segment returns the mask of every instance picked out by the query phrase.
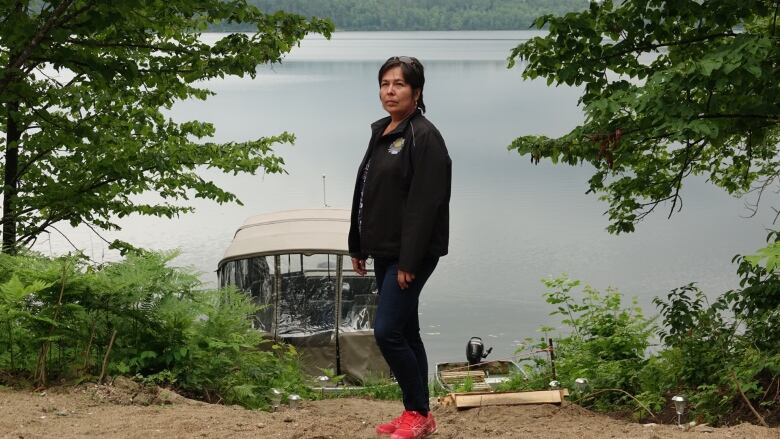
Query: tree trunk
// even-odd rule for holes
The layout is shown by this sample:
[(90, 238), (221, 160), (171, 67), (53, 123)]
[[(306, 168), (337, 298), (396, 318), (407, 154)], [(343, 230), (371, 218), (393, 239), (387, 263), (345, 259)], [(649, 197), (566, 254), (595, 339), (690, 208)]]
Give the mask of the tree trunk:
[[(5, 163), (4, 184), (2, 192), (3, 198), (2, 215), (2, 252), (12, 254), (16, 253), (17, 224), (17, 220), (15, 212), (15, 204), (17, 196), (18, 185), (19, 149), (19, 141), (21, 137), (17, 119), (19, 108), (19, 101), (8, 102), (6, 107), (7, 127), (6, 140)], [(5, 74), (11, 74), (10, 71)]]

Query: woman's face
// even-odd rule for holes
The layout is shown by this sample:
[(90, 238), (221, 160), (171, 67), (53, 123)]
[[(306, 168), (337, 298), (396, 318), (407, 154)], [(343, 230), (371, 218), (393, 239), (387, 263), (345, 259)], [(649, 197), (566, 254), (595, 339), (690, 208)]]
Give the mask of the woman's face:
[(404, 79), (402, 69), (399, 65), (387, 70), (382, 77), (380, 84), (380, 98), (383, 108), (392, 116), (397, 119), (405, 117), (416, 108), (416, 101), (420, 91), (415, 91)]

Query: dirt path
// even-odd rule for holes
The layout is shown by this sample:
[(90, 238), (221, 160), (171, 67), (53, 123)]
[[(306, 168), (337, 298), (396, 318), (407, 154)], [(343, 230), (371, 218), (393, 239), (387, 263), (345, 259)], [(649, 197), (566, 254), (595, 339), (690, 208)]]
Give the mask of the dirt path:
[[(122, 387), (91, 386), (54, 390), (38, 393), (0, 389), (0, 437), (21, 439), (32, 438), (52, 438), (65, 439), (81, 437), (142, 438), (181, 438), (198, 437), (263, 438), (274, 439), (375, 438), (374, 425), (397, 415), (401, 407), (399, 402), (374, 401), (358, 399), (341, 399), (306, 402), (297, 410), (284, 409), (276, 413), (251, 411), (241, 408), (207, 404), (190, 400), (166, 391), (153, 395), (127, 391)], [(710, 432), (682, 431), (669, 425), (645, 426), (625, 422), (592, 413), (569, 403), (559, 406), (547, 405), (500, 407), (487, 407), (458, 412), (450, 408), (434, 407), (440, 430), (433, 438), (546, 438), (563, 439), (586, 438), (683, 438), (687, 439), (760, 438), (780, 438), (780, 430), (747, 425), (716, 429)]]

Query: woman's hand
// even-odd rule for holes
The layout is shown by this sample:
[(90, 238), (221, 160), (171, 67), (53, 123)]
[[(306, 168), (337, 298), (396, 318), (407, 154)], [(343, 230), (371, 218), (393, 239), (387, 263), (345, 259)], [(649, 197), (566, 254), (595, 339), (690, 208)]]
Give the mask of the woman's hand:
[(354, 271), (361, 276), (363, 276), (367, 274), (366, 265), (366, 259), (352, 258), (351, 257), (352, 262), (352, 266)]
[(411, 273), (398, 269), (397, 279), (400, 289), (404, 290), (404, 289), (408, 288), (409, 284), (415, 279), (415, 274)]

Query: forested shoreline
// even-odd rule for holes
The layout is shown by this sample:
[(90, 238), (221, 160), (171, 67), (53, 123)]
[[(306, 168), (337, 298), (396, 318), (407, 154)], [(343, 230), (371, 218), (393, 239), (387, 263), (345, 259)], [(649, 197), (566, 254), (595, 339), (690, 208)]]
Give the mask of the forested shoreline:
[[(249, 2), (265, 12), (272, 13), (281, 10), (309, 17), (313, 16), (331, 19), (338, 30), (369, 31), (467, 30), (519, 30), (528, 29), (537, 17), (546, 14), (562, 15), (568, 12), (585, 10), (588, 4), (586, 0), (397, 0), (390, 1), (369, 0), (250, 0)], [(209, 28), (214, 31), (253, 30), (245, 25), (218, 24)]]

